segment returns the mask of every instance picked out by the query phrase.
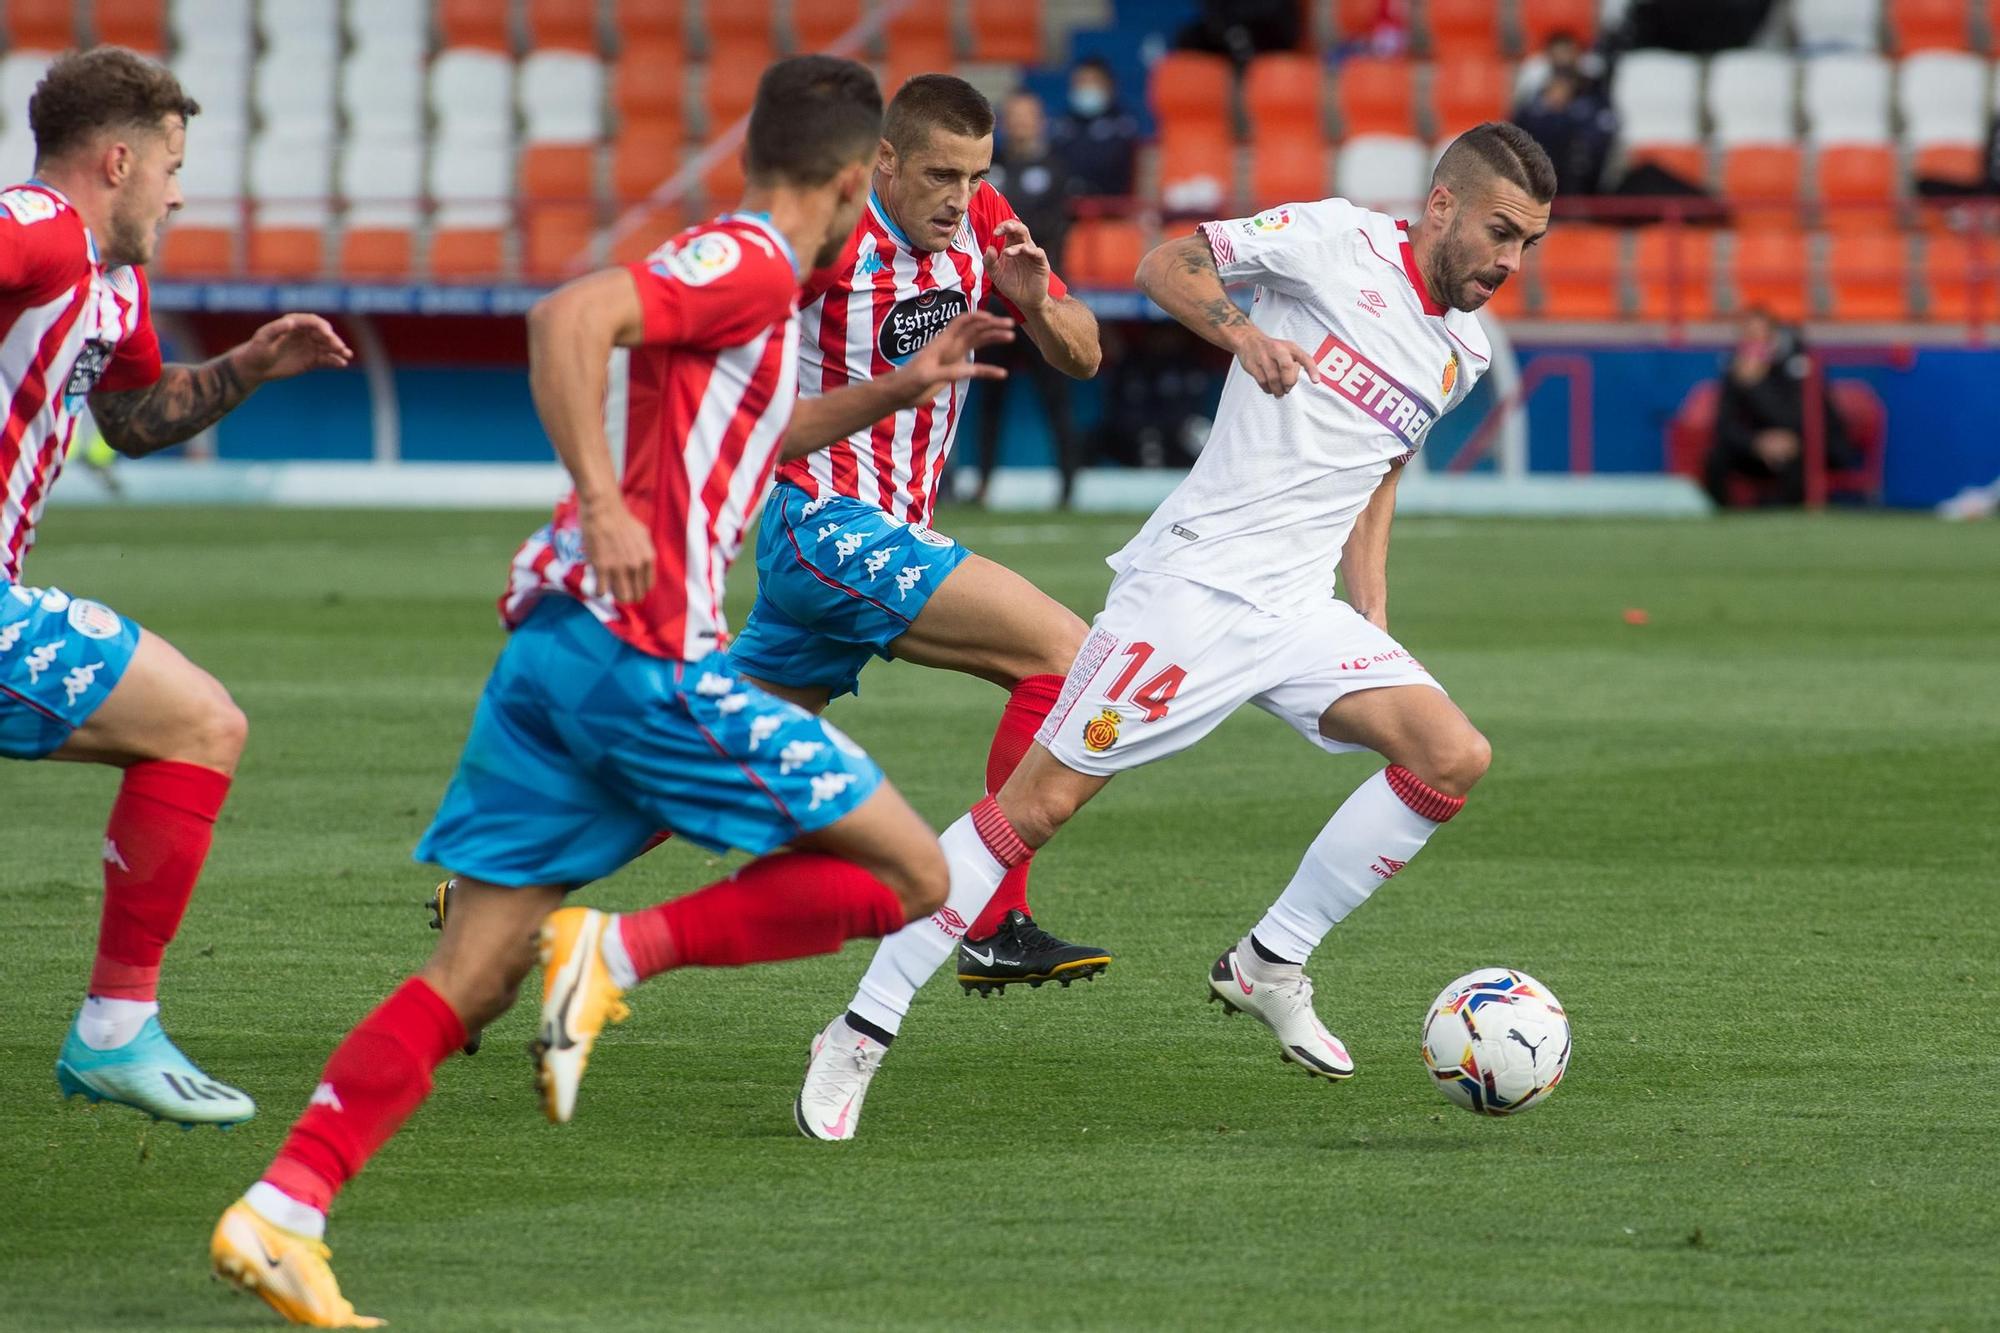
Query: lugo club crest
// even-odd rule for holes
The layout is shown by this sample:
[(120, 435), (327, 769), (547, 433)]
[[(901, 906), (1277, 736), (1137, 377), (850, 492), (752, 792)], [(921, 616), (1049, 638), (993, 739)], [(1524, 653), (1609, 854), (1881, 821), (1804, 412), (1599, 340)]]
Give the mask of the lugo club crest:
[(942, 289), (925, 292), (898, 302), (883, 321), (878, 334), (878, 353), (890, 362), (900, 364), (923, 347), (954, 319), (967, 311), (969, 304), (963, 291)]

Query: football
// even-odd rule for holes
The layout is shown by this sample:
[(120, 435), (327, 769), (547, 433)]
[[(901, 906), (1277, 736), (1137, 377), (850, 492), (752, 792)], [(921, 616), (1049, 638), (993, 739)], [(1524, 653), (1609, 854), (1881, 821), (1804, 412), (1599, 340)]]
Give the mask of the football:
[(1563, 1078), (1571, 1051), (1571, 1033), (1563, 1006), (1546, 986), (1525, 973), (1505, 968), (1485, 968), (1457, 978), (1438, 995), (1424, 1019), (1421, 1048), (1425, 1066), (1438, 1089), (1455, 1104), (1476, 1113), (1498, 1116), (1522, 1112), (1544, 1100)]

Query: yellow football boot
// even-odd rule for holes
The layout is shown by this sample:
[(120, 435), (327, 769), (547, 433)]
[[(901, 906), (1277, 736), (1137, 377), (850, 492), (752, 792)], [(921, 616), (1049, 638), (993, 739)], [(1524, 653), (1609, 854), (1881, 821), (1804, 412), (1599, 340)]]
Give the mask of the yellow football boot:
[(545, 976), (539, 1031), (530, 1048), (537, 1065), (536, 1079), (545, 1113), (553, 1123), (566, 1123), (572, 1118), (577, 1090), (595, 1040), (606, 1024), (623, 1022), (630, 1013), (604, 961), (601, 949), (603, 934), (616, 918), (589, 908), (565, 908), (550, 915), (540, 931), (540, 959)]
[(373, 1328), (385, 1325), (383, 1318), (359, 1315), (342, 1295), (329, 1265), (330, 1251), (323, 1242), (283, 1228), (263, 1218), (242, 1199), (224, 1212), (211, 1238), (211, 1261), (215, 1276), (258, 1296), (292, 1324), (324, 1328)]

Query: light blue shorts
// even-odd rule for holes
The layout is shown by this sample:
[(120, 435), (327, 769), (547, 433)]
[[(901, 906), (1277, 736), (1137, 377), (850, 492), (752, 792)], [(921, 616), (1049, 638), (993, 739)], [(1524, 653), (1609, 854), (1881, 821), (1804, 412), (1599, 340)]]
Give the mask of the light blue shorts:
[(76, 729), (85, 723), (116, 687), (136, 650), (142, 628), (99, 602), (74, 597), (56, 588), (42, 589), (0, 581), (0, 756), (26, 760), (41, 759), (62, 746)]

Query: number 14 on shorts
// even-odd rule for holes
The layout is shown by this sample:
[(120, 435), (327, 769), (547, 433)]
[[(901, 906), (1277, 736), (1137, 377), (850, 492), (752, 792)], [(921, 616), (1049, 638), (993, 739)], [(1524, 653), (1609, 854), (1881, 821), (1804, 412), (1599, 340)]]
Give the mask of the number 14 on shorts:
[[(1144, 722), (1155, 722), (1166, 715), (1170, 703), (1186, 678), (1186, 670), (1176, 665), (1167, 665), (1149, 678), (1131, 696), (1131, 702), (1142, 709)], [(1143, 642), (1133, 642), (1124, 648), (1123, 655), (1130, 660), (1103, 696), (1109, 702), (1118, 702), (1148, 666), (1154, 653), (1153, 645)]]

